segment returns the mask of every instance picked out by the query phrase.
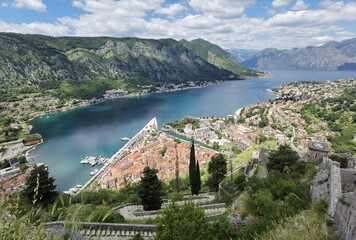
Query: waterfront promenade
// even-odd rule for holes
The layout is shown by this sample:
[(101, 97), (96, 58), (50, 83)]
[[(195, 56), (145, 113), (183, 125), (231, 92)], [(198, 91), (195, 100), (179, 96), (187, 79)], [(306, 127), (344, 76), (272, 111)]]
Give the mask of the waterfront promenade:
[(157, 119), (154, 117), (134, 136), (121, 148), (117, 151), (101, 169), (75, 194), (81, 193), (80, 192), (85, 189), (89, 189), (93, 187), (94, 183), (98, 180), (97, 182), (101, 182), (99, 181), (109, 172), (112, 167), (124, 157), (142, 141), (147, 134), (148, 133), (152, 130), (157, 130), (158, 128)]

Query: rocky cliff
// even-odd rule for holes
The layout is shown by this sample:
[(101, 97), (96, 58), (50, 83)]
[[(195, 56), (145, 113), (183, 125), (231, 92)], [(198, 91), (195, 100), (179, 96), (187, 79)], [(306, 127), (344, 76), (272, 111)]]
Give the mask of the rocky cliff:
[(187, 81), (205, 81), (234, 78), (238, 78), (234, 73), (220, 68), (208, 62), (173, 39), (163, 39), (157, 40), (132, 38), (88, 37), (53, 37), (38, 35), (28, 35), (9, 33), (0, 33), (0, 85), (7, 87), (31, 85), (47, 88), (54, 88), (64, 81), (73, 82), (82, 82), (99, 79), (124, 80), (133, 84), (170, 83), (179, 83)]

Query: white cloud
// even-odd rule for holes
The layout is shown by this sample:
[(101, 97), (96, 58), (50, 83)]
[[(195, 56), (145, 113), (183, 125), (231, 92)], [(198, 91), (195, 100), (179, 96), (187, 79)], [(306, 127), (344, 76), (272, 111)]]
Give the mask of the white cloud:
[(11, 5), (16, 8), (22, 8), (31, 9), (40, 12), (45, 12), (46, 10), (46, 5), (41, 1), (43, 0), (15, 0)]
[(280, 8), (288, 6), (291, 2), (291, 0), (274, 0), (272, 3), (272, 7), (276, 8)]
[[(59, 19), (53, 24), (42, 23), (20, 24), (11, 24), (0, 20), (0, 31), (8, 31), (28, 33), (36, 33), (52, 35), (102, 36), (160, 38), (173, 38), (179, 40), (183, 38), (190, 40), (200, 37), (226, 48), (253, 48), (260, 49), (268, 47), (287, 48), (321, 44), (329, 40), (341, 40), (347, 38), (355, 37), (355, 33), (340, 25), (339, 21), (348, 21), (352, 23), (356, 20), (356, 2), (347, 3), (340, 1), (322, 1), (318, 9), (309, 9), (303, 0), (295, 0), (291, 11), (276, 9), (270, 9), (273, 16), (264, 18), (250, 17), (246, 15), (246, 8), (254, 6), (255, 0), (188, 0), (178, 3), (166, 5), (166, 0), (73, 0), (71, 5), (86, 12), (76, 17), (65, 16)], [(169, 18), (158, 18), (157, 14), (165, 15)], [(282, 1), (274, 1), (275, 5), (282, 4)], [(287, 5), (291, 5), (291, 0), (289, 0)]]
[(232, 19), (241, 17), (244, 13), (245, 8), (254, 4), (256, 2), (252, 0), (226, 0), (222, 1), (218, 0), (189, 0), (189, 4), (197, 13), (205, 15), (210, 15), (221, 19), (223, 18), (228, 19)]
[(15, 32), (19, 33), (36, 34), (40, 34), (54, 36), (62, 36), (67, 35), (69, 34), (69, 30), (67, 27), (57, 23), (57, 24), (35, 22), (27, 24), (23, 23), (24, 24), (18, 24), (8, 23), (0, 20), (0, 32)]
[(302, 0), (297, 0), (295, 4), (292, 8), (293, 12), (294, 11), (306, 10), (308, 8), (309, 4), (307, 4)]
[(174, 17), (175, 17), (185, 9), (183, 5), (178, 3), (174, 3), (176, 4), (172, 4), (167, 7), (159, 8), (159, 9), (155, 11), (160, 14), (166, 15), (173, 18)]

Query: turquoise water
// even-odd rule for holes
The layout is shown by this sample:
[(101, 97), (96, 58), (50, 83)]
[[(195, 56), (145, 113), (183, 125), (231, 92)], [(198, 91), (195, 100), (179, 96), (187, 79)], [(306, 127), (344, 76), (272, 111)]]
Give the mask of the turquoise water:
[(270, 71), (274, 78), (264, 79), (255, 78), (243, 81), (231, 81), (200, 89), (195, 89), (177, 92), (161, 94), (153, 94), (144, 96), (113, 100), (96, 105), (84, 107), (61, 113), (49, 115), (49, 119), (45, 117), (33, 119), (32, 123), (34, 127), (32, 131), (40, 133), (44, 138), (44, 143), (38, 146), (30, 155), (39, 155), (34, 161), (46, 163), (49, 167), (50, 175), (54, 177), (58, 190), (63, 191), (77, 184), (84, 184), (90, 177), (90, 173), (94, 168), (79, 163), (81, 159), (88, 155), (101, 155), (109, 157), (125, 144), (120, 139), (126, 136), (131, 137), (138, 131), (153, 117), (157, 117), (160, 126), (167, 122), (179, 119), (185, 116), (225, 116), (233, 113), (240, 107), (275, 98), (272, 94), (265, 91), (266, 88), (278, 87), (287, 82), (300, 81), (320, 81), (335, 80), (341, 78), (356, 78), (356, 72), (290, 71)]

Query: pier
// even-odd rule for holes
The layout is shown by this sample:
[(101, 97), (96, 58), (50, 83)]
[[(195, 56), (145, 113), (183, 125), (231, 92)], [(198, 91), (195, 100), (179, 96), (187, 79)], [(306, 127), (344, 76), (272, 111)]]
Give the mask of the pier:
[(134, 148), (137, 144), (141, 142), (144, 138), (152, 129), (157, 130), (158, 130), (157, 120), (155, 117), (152, 119), (134, 136), (120, 149), (111, 157), (107, 163), (105, 163), (103, 167), (84, 185), (75, 195), (79, 194), (82, 190), (86, 189), (91, 188), (93, 183), (98, 179), (100, 180), (105, 174), (107, 174), (110, 169), (114, 166)]

